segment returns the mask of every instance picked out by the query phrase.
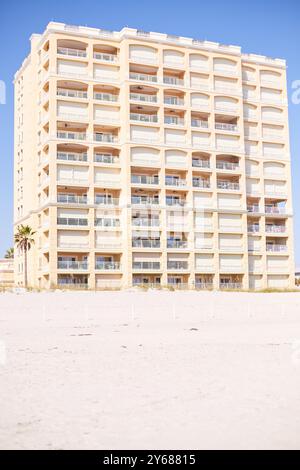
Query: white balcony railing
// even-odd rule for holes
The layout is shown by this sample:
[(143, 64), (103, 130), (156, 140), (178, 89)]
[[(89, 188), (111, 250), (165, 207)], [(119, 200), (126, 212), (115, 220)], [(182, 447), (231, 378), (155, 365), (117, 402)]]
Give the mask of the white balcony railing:
[(95, 268), (97, 270), (119, 270), (121, 267), (120, 262), (116, 261), (97, 261), (96, 259)]
[(191, 126), (193, 127), (202, 128), (206, 128), (207, 130), (208, 126), (208, 121), (200, 120), (201, 119), (196, 119), (192, 118), (191, 122)]
[(156, 103), (157, 101), (157, 97), (156, 95), (152, 95), (135, 93), (130, 93), (130, 100), (135, 101), (143, 102), (147, 102)]
[(192, 165), (193, 167), (202, 168), (210, 168), (210, 162), (208, 160), (196, 159), (192, 159)]
[(266, 227), (266, 232), (268, 233), (272, 233), (276, 234), (279, 233), (279, 234), (287, 232), (286, 231), (286, 227), (283, 225), (273, 225), (267, 224)]
[(96, 133), (94, 135), (94, 141), (98, 142), (113, 143), (117, 143), (118, 141), (118, 137), (112, 134)]
[(164, 116), (164, 123), (168, 125), (183, 126), (184, 126), (185, 123), (184, 118), (179, 117), (175, 116), (171, 116), (167, 115), (168, 116)]
[(176, 77), (168, 76), (164, 76), (163, 78), (163, 82), (164, 84), (180, 86), (184, 86), (184, 80)]
[(157, 227), (160, 225), (160, 221), (159, 218), (132, 218), (132, 226), (137, 227)]
[(287, 252), (287, 247), (286, 245), (276, 244), (268, 244), (267, 242), (266, 248), (267, 252), (271, 252), (275, 253), (282, 252)]
[(109, 62), (117, 62), (118, 60), (118, 56), (113, 54), (106, 53), (94, 52), (93, 57), (95, 58), (93, 59)]
[(86, 133), (77, 132), (69, 131), (57, 131), (57, 138), (67, 140), (86, 140)]
[(138, 175), (131, 175), (131, 183), (137, 184), (156, 185), (159, 183), (159, 179), (158, 176)]
[(160, 239), (134, 239), (133, 237), (132, 242), (132, 247), (137, 248), (160, 248)]
[(230, 162), (217, 161), (216, 164), (216, 168), (219, 169), (223, 170), (234, 171), (238, 169), (239, 168), (239, 164), (238, 163)]
[(165, 185), (171, 186), (182, 187), (186, 186), (187, 185), (187, 181), (184, 179), (177, 177), (167, 176), (166, 174), (165, 179)]
[(63, 260), (65, 261), (58, 260), (57, 265), (58, 269), (67, 270), (87, 270), (88, 268), (88, 262), (86, 261), (81, 261)]
[(238, 128), (237, 125), (233, 124), (224, 123), (220, 123), (216, 122), (215, 125), (215, 129), (228, 131), (237, 132)]
[(114, 198), (103, 195), (95, 195), (95, 200), (94, 198), (95, 204), (95, 205), (112, 206), (118, 206), (119, 204), (119, 200), (118, 198)]
[(158, 122), (158, 118), (157, 115), (146, 114), (134, 113), (130, 113), (130, 120), (134, 121), (145, 122), (156, 123)]
[(134, 205), (148, 205), (146, 204), (153, 205), (158, 205), (159, 203), (159, 199), (158, 197), (142, 196), (132, 196), (131, 199), (131, 203)]
[(95, 92), (94, 94), (94, 98), (95, 100), (111, 102), (117, 102), (118, 100), (118, 95), (110, 93)]
[(57, 152), (57, 159), (60, 160), (67, 161), (86, 162), (87, 160), (87, 153), (83, 153), (67, 152)]
[(130, 72), (129, 78), (132, 80), (144, 81), (151, 82), (157, 82), (157, 76), (155, 75), (140, 73)]
[(218, 189), (227, 190), (239, 190), (240, 188), (240, 187), (239, 183), (232, 182), (226, 181), (219, 181), (221, 180), (217, 181), (217, 187)]
[(183, 106), (184, 104), (184, 99), (176, 96), (165, 96), (164, 99), (164, 104), (178, 106)]
[(193, 187), (204, 189), (209, 189), (210, 187), (210, 181), (206, 179), (195, 177), (193, 177)]
[(76, 49), (72, 48), (68, 48), (58, 47), (57, 52), (60, 55), (65, 55), (75, 57), (87, 57), (87, 54), (85, 50)]
[(117, 164), (119, 163), (119, 159), (118, 157), (111, 154), (107, 154), (95, 153), (94, 156), (94, 160), (96, 163), (113, 164)]
[(158, 260), (157, 262), (155, 261), (152, 262), (148, 261), (137, 261), (132, 263), (132, 268), (135, 270), (160, 270), (160, 263)]
[(87, 91), (84, 91), (72, 89), (58, 88), (57, 91), (57, 96), (82, 99), (87, 99), (88, 95)]
[(63, 204), (75, 204), (86, 205), (87, 203), (87, 197), (86, 195), (80, 196), (81, 195), (62, 194), (58, 194), (57, 197), (57, 202)]
[(270, 205), (266, 205), (265, 208), (265, 213), (268, 214), (285, 214), (286, 212), (286, 208), (284, 207), (274, 206)]

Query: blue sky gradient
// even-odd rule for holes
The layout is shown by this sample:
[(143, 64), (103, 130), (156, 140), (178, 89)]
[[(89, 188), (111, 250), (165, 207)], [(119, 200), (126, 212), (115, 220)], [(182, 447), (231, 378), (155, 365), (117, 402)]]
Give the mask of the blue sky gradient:
[(29, 50), (29, 38), (32, 33), (42, 33), (49, 21), (57, 21), (69, 24), (84, 25), (100, 28), (118, 30), (125, 26), (151, 31), (156, 31), (214, 41), (226, 44), (240, 45), (243, 51), (287, 59), (288, 68), (288, 84), (291, 148), (294, 199), (296, 263), (300, 268), (300, 165), (299, 161), (300, 145), (300, 104), (296, 105), (291, 102), (292, 82), (300, 79), (299, 41), (300, 37), (299, 19), (300, 15), (300, 0), (253, 0), (249, 2), (233, 0), (215, 0), (211, 2), (199, 0), (130, 0), (124, 1), (116, 0), (112, 2), (101, 0), (70, 1), (46, 0), (11, 1), (2, 2), (0, 12), (0, 55), (1, 59), (0, 78), (6, 85), (6, 105), (0, 105), (0, 258), (12, 243), (13, 171), (13, 77)]

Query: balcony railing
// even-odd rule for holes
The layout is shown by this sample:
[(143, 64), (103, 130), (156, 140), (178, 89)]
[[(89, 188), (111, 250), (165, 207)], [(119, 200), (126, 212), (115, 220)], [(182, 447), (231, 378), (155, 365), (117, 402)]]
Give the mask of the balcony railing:
[(230, 131), (236, 132), (238, 129), (237, 125), (233, 124), (224, 123), (220, 123), (216, 122), (215, 125), (215, 129), (221, 130)]
[(57, 202), (59, 203), (68, 204), (87, 204), (87, 196), (85, 195), (81, 196), (77, 195), (59, 194), (58, 194), (57, 198)]
[(58, 152), (57, 154), (57, 158), (58, 160), (71, 161), (86, 162), (87, 160), (87, 153), (62, 152)]
[(170, 270), (184, 270), (188, 269), (188, 262), (186, 261), (168, 261), (167, 264), (167, 269)]
[(70, 132), (64, 131), (57, 131), (57, 138), (61, 139), (70, 140), (86, 140), (86, 133), (76, 132), (68, 131)]
[(106, 228), (113, 227), (119, 227), (120, 225), (120, 221), (119, 219), (111, 218), (95, 218), (94, 222), (94, 226), (97, 227), (102, 227)]
[(265, 207), (265, 213), (270, 214), (285, 214), (286, 212), (286, 208), (284, 207), (274, 206), (268, 205), (266, 206)]
[(130, 76), (129, 74), (130, 79), (134, 80), (143, 81), (153, 82), (157, 82), (157, 76), (155, 75), (153, 75), (141, 73), (130, 72)]
[(266, 232), (269, 233), (285, 233), (286, 231), (286, 227), (283, 225), (266, 225)]
[(194, 117), (191, 121), (191, 125), (192, 127), (203, 128), (208, 128), (208, 121), (201, 120), (199, 119), (194, 119)]
[(163, 83), (166, 84), (171, 85), (184, 86), (184, 80), (176, 77), (166, 76), (164, 76), (163, 79)]
[(113, 54), (103, 53), (98, 52), (94, 52), (93, 56), (94, 58), (94, 59), (103, 61), (112, 62), (117, 62), (118, 60), (118, 56)]
[(57, 53), (61, 55), (65, 55), (75, 57), (87, 57), (87, 55), (86, 51), (72, 48), (68, 48), (59, 47), (58, 46)]
[(184, 179), (176, 177), (168, 176), (166, 174), (165, 179), (165, 185), (171, 186), (182, 187), (186, 186), (187, 185), (187, 181)]
[(184, 126), (185, 123), (184, 118), (182, 118), (174, 116), (165, 116), (164, 119), (164, 123), (169, 125)]
[(211, 282), (197, 282), (196, 280), (195, 284), (195, 288), (197, 289), (204, 290), (209, 290), (213, 289), (213, 283)]
[(116, 261), (96, 261), (95, 265), (95, 269), (98, 270), (119, 270), (121, 265), (120, 266), (120, 262)]
[(237, 163), (227, 162), (217, 161), (216, 164), (216, 168), (218, 169), (234, 171), (238, 169), (239, 168), (239, 164)]
[(185, 240), (181, 240), (167, 239), (167, 248), (182, 249), (184, 249), (188, 247), (188, 242)]
[(227, 283), (220, 283), (220, 289), (223, 290), (238, 290), (242, 289), (242, 283), (238, 282), (231, 282)]
[(114, 206), (118, 206), (119, 204), (119, 199), (117, 198), (113, 198), (105, 196), (100, 195), (96, 195), (95, 198), (95, 204), (97, 205)]
[(132, 247), (137, 248), (160, 248), (160, 240), (158, 239), (132, 239)]
[(166, 200), (166, 205), (171, 206), (180, 206), (182, 207), (186, 205), (186, 201), (185, 199), (175, 198), (171, 198), (167, 197)]
[(160, 225), (160, 221), (159, 218), (132, 218), (132, 226), (141, 227), (157, 227)]
[(60, 96), (74, 98), (87, 99), (88, 95), (89, 94), (85, 91), (69, 89), (59, 88), (57, 90), (57, 96)]
[(267, 242), (266, 248), (267, 252), (272, 252), (276, 253), (281, 252), (287, 252), (287, 247), (286, 245), (276, 244), (268, 244)]
[(149, 122), (156, 123), (158, 122), (158, 118), (157, 115), (144, 114), (134, 113), (130, 113), (130, 120), (142, 122)]
[(117, 102), (118, 100), (118, 95), (113, 94), (109, 93), (105, 93), (95, 92), (94, 95), (94, 99), (97, 100), (111, 102)]
[(105, 134), (95, 133), (94, 136), (94, 141), (99, 142), (113, 143), (117, 143), (118, 141), (118, 137), (112, 134)]
[(74, 270), (87, 270), (88, 268), (88, 262), (86, 261), (75, 261), (69, 260), (61, 261), (59, 260), (57, 264), (58, 269), (69, 270), (67, 269)]
[(131, 175), (131, 183), (135, 184), (139, 184), (156, 185), (159, 183), (159, 179), (158, 176), (137, 175), (136, 175)]
[(221, 180), (217, 181), (217, 187), (218, 189), (227, 190), (239, 190), (240, 188), (240, 187), (239, 183), (224, 181), (219, 181)]
[(251, 213), (259, 213), (260, 209), (259, 210), (259, 205), (253, 204), (255, 205), (247, 205), (247, 211)]
[(160, 262), (154, 262), (142, 261), (136, 262), (138, 261), (134, 262), (133, 261), (132, 268), (135, 270), (160, 270)]
[(184, 104), (184, 99), (180, 98), (176, 96), (165, 96), (164, 99), (164, 104), (171, 105), (179, 106), (183, 106)]
[(249, 233), (258, 233), (260, 231), (260, 227), (259, 224), (251, 224), (253, 225), (248, 225), (248, 228), (247, 229)]
[(87, 226), (88, 224), (88, 219), (86, 218), (78, 218), (62, 217), (58, 217), (57, 219), (57, 223), (58, 225), (71, 226)]
[(193, 187), (201, 188), (206, 189), (210, 188), (210, 181), (208, 180), (195, 177), (193, 177)]
[(146, 204), (153, 205), (158, 205), (159, 203), (159, 198), (157, 197), (139, 196), (132, 196), (131, 199), (131, 203), (134, 205), (148, 205)]
[(94, 160), (96, 163), (115, 164), (119, 163), (119, 158), (111, 154), (102, 154), (96, 153), (94, 156)]
[(156, 95), (152, 95), (135, 93), (130, 93), (130, 100), (144, 102), (157, 102), (157, 97)]
[(210, 168), (210, 162), (207, 160), (196, 159), (192, 159), (192, 165), (193, 167), (204, 168)]

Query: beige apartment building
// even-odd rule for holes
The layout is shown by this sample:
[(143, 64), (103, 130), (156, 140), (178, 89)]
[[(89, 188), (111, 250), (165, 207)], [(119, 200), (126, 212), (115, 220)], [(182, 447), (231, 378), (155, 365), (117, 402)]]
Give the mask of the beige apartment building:
[[(117, 32), (51, 22), (43, 34), (34, 34), (31, 39), (31, 51), (15, 77), (15, 226), (28, 223), (36, 232), (36, 242), (29, 254), (29, 285), (45, 288), (55, 287), (120, 288), (143, 284), (192, 288), (237, 289), (288, 288), (295, 286), (294, 265), (291, 178), (285, 60), (242, 53), (240, 47), (127, 28)], [(15, 252), (15, 283), (22, 286), (24, 279), (23, 254)]]

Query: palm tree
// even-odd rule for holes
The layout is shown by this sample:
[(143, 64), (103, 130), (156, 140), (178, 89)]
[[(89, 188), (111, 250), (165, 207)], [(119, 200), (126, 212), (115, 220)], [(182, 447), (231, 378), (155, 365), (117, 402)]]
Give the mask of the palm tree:
[(6, 258), (4, 259), (13, 259), (14, 257), (14, 248), (12, 247), (8, 249), (7, 249), (4, 257)]
[(28, 281), (27, 264), (27, 254), (31, 247), (35, 242), (34, 238), (33, 238), (36, 232), (33, 231), (31, 227), (27, 225), (25, 226), (21, 224), (21, 225), (17, 227), (17, 232), (14, 237), (17, 248), (19, 248), (23, 253), (24, 251), (24, 280), (25, 288), (27, 288)]

